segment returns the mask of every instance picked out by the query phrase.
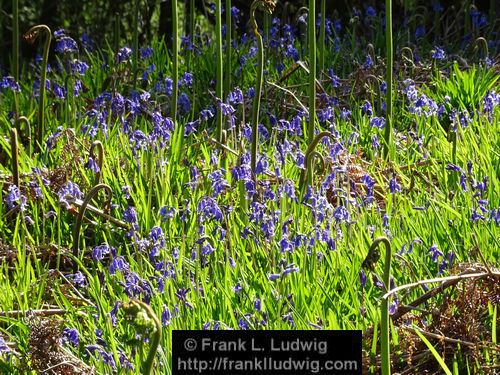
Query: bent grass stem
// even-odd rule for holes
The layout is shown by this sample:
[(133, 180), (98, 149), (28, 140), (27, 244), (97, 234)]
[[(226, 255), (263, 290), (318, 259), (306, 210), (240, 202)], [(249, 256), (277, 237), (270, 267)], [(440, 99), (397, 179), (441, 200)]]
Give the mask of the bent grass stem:
[(18, 151), (17, 129), (12, 127), (11, 132), (11, 151), (12, 165), (13, 183), (18, 189), (19, 187), (19, 162), (18, 157), (19, 149)]
[[(90, 202), (97, 194), (100, 190), (104, 190), (107, 194), (107, 199), (106, 203), (109, 211), (111, 206), (112, 190), (110, 186), (103, 184), (98, 184), (89, 191), (82, 204), (78, 213), (77, 219), (74, 226), (73, 237), (73, 246), (72, 251), (73, 255), (77, 260), (79, 257), (79, 248), (80, 232), (83, 219), (87, 206)], [(75, 272), (79, 271), (78, 270), (78, 265), (76, 262), (75, 268)]]
[(32, 153), (32, 134), (31, 125), (29, 119), (24, 116), (19, 116), (16, 121), (14, 125), (18, 132), (19, 133), (21, 129), (20, 128), (20, 124), (25, 124), (28, 134), (28, 156), (31, 157)]

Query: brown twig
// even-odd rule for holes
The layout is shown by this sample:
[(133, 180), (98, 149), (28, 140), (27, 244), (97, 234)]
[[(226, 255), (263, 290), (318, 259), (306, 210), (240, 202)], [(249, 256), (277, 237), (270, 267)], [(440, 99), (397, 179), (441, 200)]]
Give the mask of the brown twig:
[(27, 314), (30, 314), (36, 316), (42, 316), (63, 315), (67, 313), (68, 311), (64, 309), (40, 309), (38, 310), (18, 310), (4, 311), (0, 311), (0, 317), (9, 317), (18, 318)]

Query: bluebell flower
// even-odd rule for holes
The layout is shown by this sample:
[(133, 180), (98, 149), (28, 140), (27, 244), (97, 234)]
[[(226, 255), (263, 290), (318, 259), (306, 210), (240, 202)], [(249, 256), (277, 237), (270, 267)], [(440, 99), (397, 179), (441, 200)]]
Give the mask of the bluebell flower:
[(387, 228), (389, 227), (389, 218), (385, 212), (382, 220), (382, 227)]
[(108, 244), (104, 243), (100, 245), (94, 247), (92, 251), (92, 257), (95, 261), (99, 261), (103, 259), (106, 255), (110, 254), (110, 248)]
[(373, 114), (373, 110), (370, 102), (369, 101), (365, 101), (361, 107), (362, 112), (367, 115), (370, 116), (374, 115)]
[(118, 349), (119, 356), (119, 360), (120, 364), (123, 369), (132, 371), (133, 372), (135, 368), (134, 366), (127, 357), (122, 351)]
[(95, 173), (98, 173), (100, 170), (99, 166), (95, 160), (91, 157), (89, 157), (87, 163), (83, 166), (86, 168), (90, 170)]
[(64, 36), (56, 41), (56, 46), (55, 48), (56, 52), (61, 53), (67, 53), (78, 52), (78, 48), (77, 44), (75, 40), (67, 36)]
[(366, 13), (365, 11), (366, 17), (375, 17), (377, 15), (376, 11), (372, 6), (368, 6), (366, 9)]
[(109, 267), (109, 271), (111, 275), (115, 275), (117, 271), (124, 271), (129, 269), (129, 266), (122, 256), (115, 256), (111, 261)]
[(282, 276), (292, 273), (297, 272), (299, 271), (299, 267), (296, 267), (293, 266), (285, 268), (282, 272)]
[(59, 202), (63, 207), (68, 208), (70, 207), (70, 203), (69, 205), (68, 199), (72, 197), (74, 198), (81, 199), (83, 198), (83, 194), (80, 189), (78, 185), (70, 181), (69, 181), (61, 187), (58, 193), (59, 198)]
[(365, 60), (363, 67), (366, 69), (369, 69), (373, 67), (374, 63), (372, 56), (369, 54), (367, 54)]
[(465, 173), (463, 169), (460, 167), (454, 164), (448, 163), (445, 168), (448, 170), (461, 173)]
[(270, 282), (271, 281), (274, 281), (280, 278), (281, 274), (269, 274), (268, 278)]
[(437, 263), (437, 259), (438, 257), (442, 257), (445, 255), (438, 249), (437, 245), (433, 244), (429, 249), (429, 251), (431, 254), (431, 261)]
[(191, 102), (187, 94), (183, 92), (181, 92), (178, 98), (179, 113), (182, 115), (189, 113), (191, 110)]
[(15, 203), (19, 204), (22, 211), (23, 210), (24, 211), (26, 207), (26, 196), (22, 195), (19, 189), (16, 185), (13, 184), (9, 186), (7, 195), (5, 196), (4, 200), (7, 204), (8, 208), (11, 209), (15, 206)]
[(169, 308), (165, 305), (163, 305), (163, 310), (161, 316), (162, 325), (165, 326), (167, 326), (171, 324), (172, 315)]
[(0, 81), (0, 88), (5, 89), (9, 89), (16, 92), (20, 92), (21, 91), (20, 86), (12, 76), (4, 76)]
[(239, 321), (238, 325), (241, 330), (249, 330), (250, 328), (250, 327), (247, 322), (244, 318), (241, 318)]
[(292, 313), (291, 311), (283, 315), (282, 316), (282, 320), (289, 323), (293, 329), (294, 327), (295, 329), (295, 324)]
[(250, 87), (247, 91), (246, 96), (248, 97), (246, 98), (252, 99), (254, 97), (255, 93), (255, 89), (254, 87)]
[(337, 207), (336, 207), (333, 213), (334, 218), (336, 219), (337, 223), (346, 222), (350, 222), (350, 215), (348, 211), (344, 206), (340, 205)]
[(381, 129), (385, 128), (386, 122), (385, 118), (383, 117), (379, 117), (375, 116), (370, 119), (370, 124), (369, 122), (370, 127), (375, 127)]
[(446, 57), (445, 52), (439, 47), (435, 47), (435, 48), (432, 54), (432, 58), (436, 60), (444, 60)]
[(254, 310), (259, 311), (261, 311), (261, 300), (258, 298), (257, 297), (254, 301)]
[(86, 280), (84, 275), (79, 271), (74, 274), (70, 274), (66, 275), (66, 278), (76, 286), (79, 287), (84, 287), (86, 284)]
[(94, 42), (92, 38), (88, 34), (84, 32), (80, 38), (80, 41), (84, 49), (88, 51), (88, 52), (92, 52), (95, 43)]
[(244, 98), (243, 96), (243, 92), (238, 87), (233, 90), (233, 91), (229, 93), (227, 98), (227, 102), (233, 105), (237, 105), (243, 103)]
[(139, 50), (140, 52), (141, 59), (144, 60), (148, 59), (153, 56), (154, 50), (149, 46), (145, 46), (147, 47), (144, 47)]
[(116, 62), (119, 64), (129, 59), (131, 59), (130, 58), (132, 54), (132, 50), (128, 47), (123, 47), (117, 52), (116, 57)]
[(137, 213), (134, 206), (129, 206), (123, 213), (122, 217), (125, 222), (130, 223), (137, 223)]
[(79, 337), (79, 332), (74, 328), (64, 328), (62, 332), (63, 336), (63, 340), (67, 342), (70, 342), (73, 346), (78, 347), (80, 342)]
[(381, 279), (374, 273), (372, 273), (372, 281), (375, 287), (381, 289), (385, 286), (384, 285)]
[(200, 112), (200, 118), (206, 121), (214, 117), (214, 114), (211, 109), (205, 109), (201, 111)]
[(367, 280), (367, 277), (365, 273), (361, 268), (359, 272), (359, 277), (362, 288), (364, 288), (366, 284)]
[(293, 59), (294, 62), (297, 62), (299, 59), (299, 54), (296, 48), (291, 44), (290, 44), (286, 46), (285, 52), (284, 54), (285, 58), (289, 58)]
[(64, 37), (68, 34), (66, 34), (66, 30), (63, 28), (59, 28), (53, 32), (54, 36), (55, 39), (59, 39)]
[(0, 356), (5, 355), (7, 355), (7, 357), (11, 354), (12, 350), (9, 346), (5, 340), (1, 335), (0, 337)]
[(289, 252), (293, 252), (293, 248), (291, 242), (285, 237), (284, 237), (279, 241), (281, 253)]
[(185, 72), (179, 81), (179, 87), (186, 86), (190, 89), (192, 89), (194, 76), (193, 75), (193, 74), (189, 72)]
[(339, 115), (340, 119), (341, 119), (345, 121), (349, 120), (351, 118), (352, 112), (349, 110), (345, 108), (342, 108)]
[(223, 215), (222, 211), (215, 200), (210, 197), (205, 196), (200, 199), (197, 208), (200, 220), (202, 223), (206, 220), (215, 220), (221, 223), (223, 219)]
[(207, 242), (202, 245), (201, 250), (201, 255), (206, 256), (207, 256), (211, 254), (215, 251), (210, 242), (207, 241)]
[(240, 282), (237, 282), (233, 288), (233, 292), (236, 294), (238, 294), (242, 292), (243, 288)]
[(389, 182), (389, 187), (390, 193), (400, 193), (402, 190), (400, 185), (395, 177), (392, 177)]
[(80, 95), (81, 90), (83, 89), (82, 82), (81, 80), (75, 80), (73, 88), (73, 94), (75, 97), (79, 97)]
[(397, 299), (397, 295), (391, 302), (388, 308), (389, 312), (390, 315), (394, 315), (397, 311), (397, 309), (400, 303), (398, 297)]
[(162, 228), (159, 226), (155, 226), (150, 230), (149, 239), (154, 243), (163, 241), (164, 237), (164, 234)]
[(231, 187), (230, 186), (226, 179), (224, 177), (225, 173), (224, 169), (219, 169), (209, 174), (208, 177), (211, 183), (213, 188), (213, 192), (215, 197), (219, 195), (227, 189)]
[(418, 25), (415, 31), (415, 39), (418, 39), (424, 37), (426, 33), (425, 25)]

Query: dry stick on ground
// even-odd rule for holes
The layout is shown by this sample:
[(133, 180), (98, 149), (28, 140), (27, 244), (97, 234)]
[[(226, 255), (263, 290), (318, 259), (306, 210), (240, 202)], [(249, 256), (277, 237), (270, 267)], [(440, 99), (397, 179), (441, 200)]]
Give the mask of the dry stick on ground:
[(467, 346), (473, 348), (478, 348), (491, 350), (500, 352), (500, 345), (492, 346), (466, 341), (447, 337), (443, 335), (433, 333), (425, 331), (421, 329), (413, 327), (403, 326), (402, 328), (411, 332), (416, 333), (417, 331), (425, 336), (436, 339), (453, 344), (459, 344), (463, 346)]
[(63, 315), (67, 313), (68, 311), (64, 309), (42, 309), (38, 310), (18, 310), (4, 311), (0, 311), (0, 317), (8, 317), (19, 318), (20, 316), (24, 316), (29, 313), (35, 316), (42, 316)]
[(491, 275), (500, 277), (500, 272), (493, 272), (489, 271), (487, 272), (477, 273), (476, 270), (467, 270), (458, 275), (447, 277), (420, 281), (416, 283), (408, 284), (396, 288), (385, 294), (382, 298), (386, 298), (400, 290), (434, 282), (444, 281), (442, 285), (431, 290), (416, 299), (409, 304), (400, 306), (395, 313), (391, 316), (393, 320), (397, 320), (410, 311), (417, 309), (415, 308), (438, 294), (443, 292), (447, 287), (453, 286), (466, 279), (480, 279)]
[(432, 279), (422, 280), (417, 282), (404, 285), (398, 287), (391, 290), (381, 297), (384, 299), (386, 299), (393, 294), (397, 293), (399, 291), (429, 283), (444, 282), (440, 287), (436, 288), (442, 290), (446, 282), (451, 281), (456, 281), (456, 283), (463, 280), (470, 279), (480, 279), (489, 276), (494, 276), (500, 279), (500, 272), (475, 272), (471, 273), (472, 269), (471, 270), (465, 271), (458, 275)]
[[(459, 283), (460, 281), (468, 279), (479, 279), (490, 276), (500, 277), (500, 272), (482, 272), (478, 273), (477, 270), (469, 269), (455, 276), (446, 277), (426, 280), (404, 285), (391, 290), (381, 298), (387, 298), (391, 295), (403, 289), (411, 288), (429, 283), (439, 282), (444, 281), (443, 284), (433, 289), (422, 295), (407, 305), (400, 305), (397, 310), (390, 318), (395, 321), (407, 313), (413, 310), (416, 310), (418, 306), (422, 304), (431, 298), (441, 293), (446, 289)], [(373, 328), (369, 328), (363, 333), (363, 337), (370, 336), (373, 332)]]

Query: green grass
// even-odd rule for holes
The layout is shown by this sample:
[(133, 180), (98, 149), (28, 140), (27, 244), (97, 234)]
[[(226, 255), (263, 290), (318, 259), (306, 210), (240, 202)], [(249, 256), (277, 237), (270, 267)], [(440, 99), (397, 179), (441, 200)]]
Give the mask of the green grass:
[[(111, 313), (116, 303), (129, 302), (132, 296), (147, 299), (158, 318), (168, 309), (172, 316), (164, 327), (155, 365), (170, 374), (172, 329), (200, 329), (205, 325), (237, 329), (243, 321), (252, 329), (312, 329), (314, 324), (326, 329), (375, 329), (363, 346), (366, 357), (379, 356), (381, 290), (369, 279), (363, 289), (358, 275), (372, 241), (382, 235), (390, 238), (394, 253), (414, 242), (413, 250), (392, 257), (392, 275), (396, 286), (440, 276), (439, 264), (432, 261), (429, 250), (434, 244), (445, 256), (454, 253), (453, 265), (482, 261), (470, 250), (477, 246), (490, 266), (496, 267), (500, 238), (500, 225), (489, 217), (491, 209), (499, 210), (500, 156), (499, 106), (490, 114), (483, 114), (483, 98), (499, 74), (479, 69), (464, 72), (453, 66), (454, 77), (433, 79), (432, 86), (417, 86), (418, 92), (442, 102), (447, 94), (472, 113), (470, 125), (460, 129), (455, 151), (450, 148), (437, 116), (412, 115), (401, 91), (394, 90), (392, 159), (387, 163), (380, 158), (381, 148), (372, 148), (373, 135), (382, 140), (384, 130), (369, 126), (369, 118), (358, 108), (372, 96), (356, 90), (356, 79), (348, 76), (352, 61), (337, 56), (363, 57), (358, 48), (343, 44), (338, 55), (329, 42), (322, 51), (326, 69), (331, 65), (350, 90), (343, 96), (322, 79), (327, 94), (339, 94), (340, 102), (329, 122), (316, 121), (320, 132), (335, 124), (335, 134), (314, 146), (328, 167), (325, 173), (317, 172), (312, 183), (319, 209), (300, 202), (299, 181), (303, 170), (296, 165), (296, 158), (289, 153), (282, 164), (275, 147), (286, 139), (294, 149), (307, 154), (306, 125), (302, 117), (302, 137), (272, 126), (267, 112), (290, 121), (299, 108), (284, 91), (272, 88), (272, 82), (292, 92), (304, 105), (308, 104), (308, 74), (299, 68), (284, 81), (275, 68), (280, 58), (267, 51), (260, 116), (263, 127), (269, 131), (269, 139), (259, 138), (259, 153), (268, 159), (270, 175), (259, 175), (260, 189), (276, 194), (274, 201), (258, 195), (263, 211), (264, 224), (274, 223), (274, 233), (268, 236), (249, 214), (258, 207), (240, 191), (241, 183), (230, 175), (252, 144), (242, 134), (252, 110), (251, 98), (236, 106), (235, 126), (227, 131), (226, 147), (237, 152), (237, 156), (212, 142), (220, 125), (215, 119), (201, 120), (196, 132), (184, 137), (186, 124), (197, 119), (200, 111), (214, 105), (212, 85), (217, 64), (213, 57), (220, 46), (198, 44), (201, 52), (178, 66), (180, 81), (185, 72), (193, 72), (193, 87), (180, 86), (179, 97), (185, 92), (191, 99), (191, 110), (179, 114), (169, 139), (157, 138), (134, 150), (131, 133), (155, 134), (151, 112), (169, 113), (168, 99), (163, 90), (153, 91), (153, 85), (175, 74), (164, 43), (153, 41), (154, 56), (137, 64), (139, 73), (154, 64), (148, 83), (138, 82), (138, 92), (150, 91), (152, 96), (135, 118), (128, 110), (121, 114), (109, 110), (105, 117), (108, 135), (100, 129), (94, 138), (89, 135), (94, 119), (87, 110), (108, 79), (112, 102), (118, 92), (129, 99), (131, 86), (129, 68), (116, 66), (112, 51), (102, 50), (88, 54), (90, 69), (80, 78), (87, 89), (75, 98), (74, 134), (63, 131), (53, 148), (32, 155), (22, 127), (18, 129), (20, 181), (27, 199), (25, 211), (7, 216), (8, 208), (5, 199), (12, 182), (9, 111), (17, 100), (21, 114), (32, 120), (39, 108), (31, 93), (35, 75), (27, 72), (17, 99), (7, 90), (1, 91), (0, 156), (7, 161), (0, 166), (0, 257), (15, 254), (15, 260), (0, 258), (0, 312), (0, 336), (12, 343), (17, 355), (0, 358), (0, 371), (16, 374), (31, 373), (23, 364), (30, 365), (28, 334), (33, 323), (25, 316), (9, 316), (8, 311), (61, 308), (67, 311), (59, 320), (62, 327), (79, 330), (80, 345), (64, 344), (64, 348), (102, 374), (114, 371), (97, 353), (88, 354), (84, 348), (99, 341), (119, 367), (122, 352), (140, 370), (150, 345), (134, 341), (136, 332), (118, 308), (116, 321)], [(46, 186), (41, 177), (31, 172), (36, 167), (58, 172), (62, 180), (77, 182), (86, 197), (97, 182), (108, 185), (113, 193), (109, 215), (121, 220), (126, 209), (133, 206), (137, 213), (137, 227), (126, 231), (87, 209), (77, 244), (73, 239), (78, 207), (68, 210), (59, 203), (57, 180)], [(351, 161), (378, 182), (385, 207), (363, 204), (364, 189), (347, 201), (339, 198), (349, 213), (349, 220), (339, 220), (333, 215), (338, 205), (328, 203), (319, 185), (336, 169), (335, 186), (350, 189), (340, 162), (330, 154), (336, 138), (352, 156)], [(450, 358), (437, 351), (425, 357), (444, 368), (480, 373), (481, 366), (498, 364), (497, 351), (481, 350), (488, 363), (475, 363), (463, 348)], [(48, 94), (44, 140), (61, 125), (66, 128), (63, 102)], [(231, 84), (245, 92), (255, 85), (257, 56), (249, 57), (240, 75), (231, 77)], [(100, 178), (84, 166), (95, 140), (102, 142), (105, 156)], [(497, 344), (498, 308), (489, 305), (485, 320), (490, 330), (481, 340)], [(213, 174), (221, 165), (212, 158), (225, 158), (228, 188), (214, 196)], [(213, 198), (223, 214), (220, 221), (197, 213), (197, 206), (207, 197)], [(239, 58), (249, 53), (249, 44), (238, 45), (232, 52), (231, 67), (224, 67), (224, 72), (237, 71)], [(75, 286), (70, 280), (74, 269), (64, 265), (70, 260), (77, 263), (86, 280), (85, 287)], [(391, 353), (406, 344), (400, 329), (391, 322)], [(281, 252), (281, 241), (304, 235), (307, 239), (291, 252)], [(114, 248), (114, 254), (94, 261), (92, 251), (103, 242)], [(401, 304), (409, 303), (425, 292), (419, 287), (398, 295)], [(110, 260), (120, 257), (129, 265), (126, 271), (109, 272)], [(460, 184), (460, 173), (445, 168), (455, 154), (455, 163), (464, 170), (466, 190)], [(445, 303), (442, 293), (429, 301), (429, 308), (439, 309)], [(152, 228), (160, 226), (164, 237), (156, 242), (148, 239)], [(389, 193), (389, 180), (396, 175), (402, 192)], [(27, 193), (29, 182), (39, 182), (40, 197)], [(123, 286), (135, 278), (139, 293), (128, 292)], [(65, 73), (49, 74), (51, 82), (64, 83)], [(342, 106), (352, 109), (351, 120), (340, 119)], [(104, 207), (102, 194), (89, 203), (98, 209)], [(293, 186), (298, 200), (284, 192), (287, 182)], [(347, 143), (354, 130), (358, 133), (358, 144)], [(481, 193), (477, 184), (488, 178), (488, 188)], [(200, 254), (209, 242), (215, 251), (207, 255)], [(294, 65), (291, 59), (284, 60), (284, 74)], [(176, 214), (162, 219), (163, 206)], [(373, 272), (382, 278), (383, 265), (377, 264)], [(159, 250), (154, 262), (149, 255), (156, 244)], [(256, 298), (262, 301), (262, 311), (253, 309)], [(78, 260), (70, 254), (73, 245), (79, 249)], [(185, 299), (177, 297), (182, 288), (188, 289)], [(458, 272), (445, 266), (444, 275)], [(485, 218), (471, 219), (475, 210)], [(128, 134), (122, 132), (127, 125), (134, 130)], [(193, 166), (197, 168), (197, 179), (193, 178)], [(428, 339), (430, 349), (438, 344)], [(270, 274), (281, 274), (272, 282)], [(280, 179), (273, 175), (279, 166)], [(220, 93), (222, 76), (216, 84)], [(252, 233), (242, 236), (245, 227)], [(328, 234), (334, 242), (324, 241)], [(122, 189), (129, 186), (130, 196)], [(233, 291), (239, 283), (241, 292)], [(426, 315), (428, 325), (434, 320)]]

